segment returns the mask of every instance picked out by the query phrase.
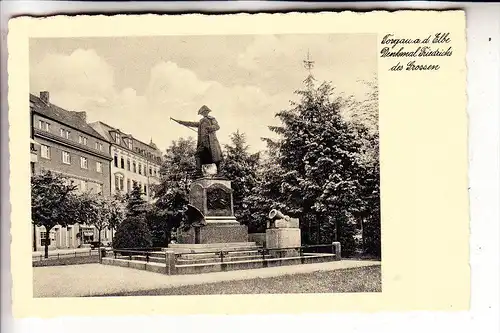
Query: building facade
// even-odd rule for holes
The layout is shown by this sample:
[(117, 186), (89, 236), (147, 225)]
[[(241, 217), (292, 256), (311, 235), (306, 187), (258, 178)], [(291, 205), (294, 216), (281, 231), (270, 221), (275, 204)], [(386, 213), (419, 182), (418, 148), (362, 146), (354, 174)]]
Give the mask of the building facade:
[(110, 151), (112, 159), (111, 164), (111, 189), (112, 193), (123, 194), (129, 193), (135, 185), (139, 186), (143, 194), (144, 199), (149, 202), (154, 201), (154, 195), (152, 192), (152, 185), (159, 183), (159, 174), (162, 161), (162, 153), (151, 140), (149, 145), (135, 138), (131, 135), (123, 132), (118, 129), (99, 121), (90, 124), (99, 134), (107, 139), (111, 144)]
[[(30, 95), (31, 127), (32, 125), (31, 165), (32, 173), (37, 173), (43, 170), (48, 170), (61, 174), (71, 180), (77, 187), (77, 191), (94, 193), (100, 195), (111, 196), (111, 166), (110, 143), (87, 123), (85, 112), (69, 111), (50, 103), (49, 92), (41, 92), (40, 96)], [(97, 230), (92, 226), (74, 224), (67, 227), (57, 226), (51, 230), (51, 239), (50, 248), (70, 248), (85, 247), (98, 239)], [(45, 227), (37, 227), (33, 229), (34, 249), (40, 251), (44, 246)], [(106, 237), (100, 237), (104, 243), (110, 240)], [(102, 236), (109, 234), (107, 230), (102, 232)]]

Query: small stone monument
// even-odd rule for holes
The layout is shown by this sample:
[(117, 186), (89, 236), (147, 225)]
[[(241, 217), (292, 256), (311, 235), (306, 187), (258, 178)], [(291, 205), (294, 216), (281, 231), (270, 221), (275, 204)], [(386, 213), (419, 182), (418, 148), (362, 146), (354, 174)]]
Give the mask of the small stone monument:
[[(267, 224), (266, 235), (266, 246), (270, 251), (271, 256), (275, 257), (294, 256), (299, 255), (298, 250), (292, 248), (297, 248), (301, 246), (301, 234), (299, 226), (299, 220), (285, 215), (275, 209), (272, 209), (268, 216), (270, 220)], [(280, 248), (286, 250), (272, 250)]]
[(203, 177), (194, 181), (191, 185), (189, 199), (191, 210), (196, 211), (199, 218), (193, 218), (197, 223), (192, 225), (190, 229), (179, 234), (179, 242), (187, 244), (233, 243), (236, 242), (248, 242), (248, 231), (247, 226), (241, 224), (235, 219), (233, 208), (233, 192), (231, 188), (231, 182), (225, 179), (217, 178)]

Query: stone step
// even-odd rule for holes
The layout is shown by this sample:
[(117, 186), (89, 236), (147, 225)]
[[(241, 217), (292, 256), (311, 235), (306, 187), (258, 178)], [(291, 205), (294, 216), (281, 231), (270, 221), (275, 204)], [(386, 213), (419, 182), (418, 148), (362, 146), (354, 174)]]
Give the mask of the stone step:
[(246, 251), (255, 250), (259, 248), (255, 242), (244, 242), (240, 243), (223, 243), (201, 244), (170, 244), (168, 250), (172, 250), (176, 253), (203, 253), (221, 251)]
[[(204, 264), (208, 264), (219, 263), (221, 262), (220, 258), (214, 258), (216, 257), (212, 258), (190, 259), (177, 259), (176, 264), (181, 265)], [(223, 262), (234, 262), (241, 261), (254, 260), (263, 259), (262, 255), (247, 255), (247, 256), (225, 257), (223, 258)], [(265, 259), (269, 259), (272, 257), (269, 255), (264, 255)]]
[[(180, 258), (185, 259), (191, 259), (196, 260), (194, 259), (215, 258), (220, 258), (220, 254), (217, 252), (209, 252), (205, 253), (183, 253), (179, 255)], [(244, 251), (232, 252), (228, 252), (224, 254), (224, 257), (236, 257), (240, 256), (257, 255), (259, 254), (259, 251), (255, 250), (246, 250)]]

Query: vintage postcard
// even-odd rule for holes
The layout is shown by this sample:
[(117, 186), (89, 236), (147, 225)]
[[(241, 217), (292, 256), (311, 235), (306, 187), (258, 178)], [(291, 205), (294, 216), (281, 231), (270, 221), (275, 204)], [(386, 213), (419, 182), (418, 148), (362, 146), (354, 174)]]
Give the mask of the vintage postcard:
[(93, 315), (278, 313), (356, 311), (465, 310), (469, 305), (466, 72), (465, 14), (461, 11), (403, 11), (399, 12), (291, 13), (287, 14), (87, 16), (13, 19), (9, 24), (8, 46), (13, 304), (15, 317)]

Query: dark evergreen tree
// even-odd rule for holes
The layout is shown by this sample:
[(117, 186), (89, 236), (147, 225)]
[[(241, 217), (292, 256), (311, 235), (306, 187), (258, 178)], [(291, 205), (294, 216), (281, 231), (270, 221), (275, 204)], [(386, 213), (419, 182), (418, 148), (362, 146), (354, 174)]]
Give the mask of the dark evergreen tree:
[(245, 134), (238, 131), (231, 134), (231, 144), (224, 147), (224, 154), (225, 156), (221, 174), (231, 181), (231, 185), (233, 192), (233, 203), (235, 216), (239, 222), (247, 225), (251, 224), (252, 218), (249, 206), (245, 199), (250, 196), (257, 182), (257, 171), (259, 160), (259, 154), (250, 154), (248, 145), (246, 145), (246, 141)]
[(278, 200), (287, 214), (300, 218), (304, 243), (328, 243), (335, 240), (343, 242), (343, 252), (348, 253), (354, 251), (355, 221), (352, 216), (359, 210), (359, 195), (360, 191), (359, 176), (361, 169), (359, 157), (361, 146), (354, 130), (341, 116), (341, 110), (347, 104), (343, 98), (335, 97), (331, 85), (325, 82), (316, 89), (308, 77), (307, 89), (297, 91), (301, 101), (292, 104), (292, 109), (280, 111), (277, 115), (283, 125), (269, 128), (279, 135), (279, 140), (269, 141), (276, 151), (276, 161), (280, 168), (281, 178), (281, 187), (269, 190), (280, 193)]
[(146, 201), (142, 197), (143, 193), (140, 187), (135, 183), (131, 192), (127, 194), (125, 200), (126, 204), (126, 208), (125, 213), (126, 218), (133, 217), (139, 217), (143, 218), (148, 210), (148, 205)]

